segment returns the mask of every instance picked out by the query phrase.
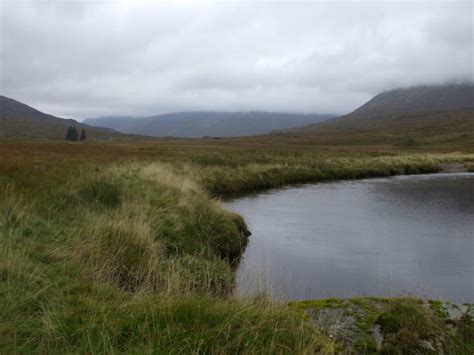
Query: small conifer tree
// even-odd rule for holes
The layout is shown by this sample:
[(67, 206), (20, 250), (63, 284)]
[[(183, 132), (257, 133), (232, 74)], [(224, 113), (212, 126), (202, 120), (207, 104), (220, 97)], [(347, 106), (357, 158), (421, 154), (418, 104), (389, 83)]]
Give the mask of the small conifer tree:
[(72, 127), (71, 130), (71, 139), (69, 140), (73, 141), (77, 141), (79, 139), (79, 135), (77, 130), (76, 127)]
[(65, 140), (71, 141), (72, 131), (72, 127), (68, 127), (67, 134), (66, 132)]
[(86, 134), (85, 129), (83, 129), (81, 130), (80, 141), (85, 141), (87, 137), (86, 138)]

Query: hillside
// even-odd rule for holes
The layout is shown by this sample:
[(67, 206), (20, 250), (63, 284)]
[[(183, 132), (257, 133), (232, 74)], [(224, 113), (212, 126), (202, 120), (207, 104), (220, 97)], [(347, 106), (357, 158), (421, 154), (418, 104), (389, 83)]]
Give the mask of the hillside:
[(324, 122), (294, 129), (289, 131), (289, 135), (310, 135), (325, 143), (332, 144), (388, 144), (415, 146), (421, 144), (444, 144), (452, 142), (464, 147), (474, 147), (474, 84), (462, 84), (462, 85), (424, 86), (387, 91), (377, 95), (369, 101), (351, 113), (347, 115), (331, 119)]
[(371, 117), (376, 118), (381, 115), (385, 115), (401, 113), (426, 112), (429, 111), (447, 111), (469, 109), (474, 109), (474, 85), (466, 84), (458, 85), (422, 86), (398, 89), (382, 92), (354, 111), (345, 117), (363, 117), (367, 118)]
[(190, 138), (199, 138), (207, 136), (218, 137), (228, 137), (245, 136), (269, 133), (270, 132), (324, 121), (335, 116), (327, 114), (304, 114), (260, 112), (177, 112), (143, 118), (123, 117), (106, 117), (85, 119), (84, 123), (100, 127), (109, 127), (124, 133), (128, 133), (148, 135), (159, 137), (164, 137), (168, 136)]
[(112, 129), (94, 127), (84, 124), (72, 119), (65, 119), (44, 113), (18, 101), (4, 96), (0, 96), (0, 138), (5, 138), (9, 137), (14, 138), (26, 137), (31, 138), (49, 138), (60, 139), (64, 138), (68, 127), (73, 126), (79, 129), (85, 129), (89, 139), (103, 139), (121, 136), (121, 134)]

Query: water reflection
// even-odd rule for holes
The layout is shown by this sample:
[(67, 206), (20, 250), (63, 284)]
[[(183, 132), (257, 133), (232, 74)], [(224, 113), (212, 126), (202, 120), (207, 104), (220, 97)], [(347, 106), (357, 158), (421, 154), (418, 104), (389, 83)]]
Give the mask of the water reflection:
[(474, 300), (474, 174), (439, 174), (318, 184), (272, 191), (268, 193), (238, 199), (228, 203), (227, 207), (243, 215), (253, 234), (237, 273), (237, 293), (249, 295), (264, 291), (276, 298), (299, 299), (330, 297), (349, 297), (362, 295), (395, 296), (406, 294), (465, 302)]

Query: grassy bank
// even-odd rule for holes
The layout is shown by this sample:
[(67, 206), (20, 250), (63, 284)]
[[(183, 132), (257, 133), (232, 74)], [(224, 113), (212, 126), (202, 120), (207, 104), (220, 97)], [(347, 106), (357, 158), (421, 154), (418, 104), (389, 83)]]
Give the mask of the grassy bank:
[(241, 218), (222, 209), (217, 198), (292, 183), (438, 171), (438, 164), (444, 162), (474, 162), (473, 154), (410, 153), (372, 149), (354, 151), (295, 146), (261, 146), (231, 142), (164, 141), (111, 144), (73, 144), (49, 142), (8, 142), (0, 144), (0, 260), (0, 352), (42, 352), (49, 353), (82, 352), (233, 353), (238, 352), (309, 353), (318, 351), (331, 353), (335, 342), (311, 327), (297, 309), (263, 299), (249, 301), (236, 299), (231, 295), (233, 265), (247, 244), (248, 234)]
[[(265, 302), (241, 302), (228, 297), (232, 289), (232, 262), (240, 253), (247, 241), (247, 236), (238, 217), (221, 209), (217, 201), (210, 198), (193, 180), (177, 175), (159, 163), (145, 164), (129, 163), (116, 166), (96, 167), (43, 171), (43, 176), (27, 177), (2, 185), (0, 225), (1, 234), (0, 267), (2, 308), (0, 312), (0, 349), (4, 352), (110, 352), (231, 352), (260, 348), (278, 352), (290, 349), (313, 350), (325, 345), (290, 309)], [(49, 176), (59, 174), (63, 177), (61, 182)]]

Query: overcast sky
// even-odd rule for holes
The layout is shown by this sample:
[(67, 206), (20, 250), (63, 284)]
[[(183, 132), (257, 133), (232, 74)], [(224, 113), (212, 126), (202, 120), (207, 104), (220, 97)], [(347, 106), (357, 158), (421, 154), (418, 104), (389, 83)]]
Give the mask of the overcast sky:
[(252, 110), (344, 113), (352, 110), (380, 91), (411, 85), (466, 81), (473, 82), (473, 2), (432, 1), (340, 2), (263, 2), (119, 1), (0, 1), (0, 94), (11, 97), (58, 116), (79, 118), (108, 115), (151, 115), (165, 112), (196, 110)]

